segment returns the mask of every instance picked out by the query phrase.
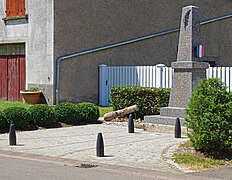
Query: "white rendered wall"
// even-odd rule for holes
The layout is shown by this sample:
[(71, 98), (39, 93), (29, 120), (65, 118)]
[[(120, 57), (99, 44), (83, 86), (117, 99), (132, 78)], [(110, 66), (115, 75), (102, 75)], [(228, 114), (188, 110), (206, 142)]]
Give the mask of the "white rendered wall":
[(53, 0), (26, 0), (26, 13), (28, 16), (28, 21), (24, 20), (20, 24), (18, 20), (13, 20), (7, 21), (7, 26), (4, 20), (1, 19), (5, 17), (5, 0), (0, 0), (0, 44), (11, 43), (25, 43), (26, 67), (26, 86), (38, 86), (42, 88), (47, 101), (49, 104), (53, 104), (53, 95), (54, 67), (53, 48), (54, 40), (53, 35), (54, 31), (53, 24), (54, 17), (53, 12)]

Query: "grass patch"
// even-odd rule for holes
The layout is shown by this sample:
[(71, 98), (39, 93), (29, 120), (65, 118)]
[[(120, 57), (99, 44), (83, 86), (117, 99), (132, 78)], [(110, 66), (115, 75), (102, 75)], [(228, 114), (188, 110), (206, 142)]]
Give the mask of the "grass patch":
[(227, 165), (226, 160), (218, 160), (210, 158), (204, 157), (200, 157), (200, 155), (198, 154), (188, 153), (184, 153), (186, 154), (175, 154), (174, 157), (176, 163), (193, 170), (201, 170), (209, 168), (212, 168), (221, 165)]
[(0, 110), (3, 110), (10, 107), (22, 107), (27, 108), (31, 106), (32, 105), (28, 104), (18, 101), (13, 101), (15, 102), (10, 101), (6, 101), (0, 100)]
[(182, 149), (187, 148), (192, 148), (193, 146), (192, 142), (188, 140), (189, 141), (183, 142), (185, 143), (180, 144), (178, 148)]
[(105, 107), (99, 106), (100, 116), (101, 117), (105, 116), (103, 115), (109, 112), (113, 111), (113, 107), (109, 106), (110, 107)]
[[(176, 151), (173, 156), (173, 160), (178, 164), (189, 169), (194, 170), (203, 170), (208, 168), (212, 168), (223, 165), (232, 166), (232, 159), (231, 159), (229, 154), (222, 158), (223, 157), (218, 158), (211, 156), (210, 156), (207, 154), (201, 153), (195, 150), (192, 145), (191, 141), (188, 141), (180, 145)], [(225, 157), (227, 156), (228, 158)]]

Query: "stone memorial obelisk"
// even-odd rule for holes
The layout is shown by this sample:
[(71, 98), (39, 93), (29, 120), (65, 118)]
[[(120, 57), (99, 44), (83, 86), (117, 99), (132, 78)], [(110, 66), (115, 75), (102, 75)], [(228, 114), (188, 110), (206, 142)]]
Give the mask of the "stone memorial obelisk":
[(160, 112), (160, 116), (145, 116), (144, 120), (145, 122), (166, 124), (175, 125), (175, 120), (178, 116), (182, 121), (185, 116), (184, 112), (190, 98), (191, 98), (193, 90), (202, 78), (206, 78), (206, 70), (209, 66), (208, 63), (201, 62), (201, 58), (197, 57), (196, 52), (196, 47), (203, 44), (202, 43), (200, 32), (200, 25), (199, 8), (195, 6), (188, 6), (183, 8), (182, 12), (180, 32), (179, 39), (178, 53), (177, 57), (177, 61), (172, 63), (171, 67), (174, 69), (174, 74), (169, 102), (169, 107), (161, 108)]

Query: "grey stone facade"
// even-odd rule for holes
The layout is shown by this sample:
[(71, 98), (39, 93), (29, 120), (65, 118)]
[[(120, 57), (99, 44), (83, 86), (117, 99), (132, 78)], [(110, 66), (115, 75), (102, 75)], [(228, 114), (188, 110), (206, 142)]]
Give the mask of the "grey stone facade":
[[(162, 31), (176, 27), (179, 27), (182, 7), (191, 4), (200, 7), (203, 20), (231, 13), (232, 6), (232, 2), (224, 0), (220, 1), (216, 0), (185, 0), (181, 1), (175, 0), (119, 0), (115, 1), (109, 0), (68, 0), (64, 1), (60, 0), (26, 0), (26, 12), (28, 15), (28, 23), (19, 22), (15, 25), (11, 24), (6, 25), (3, 20), (0, 23), (0, 44), (11, 43), (25, 43), (27, 86), (36, 85), (40, 86), (44, 89), (45, 97), (50, 104), (54, 103), (55, 93), (55, 82), (56, 78), (55, 69), (55, 60), (60, 56), (130, 39)], [(160, 63), (170, 66), (172, 62), (176, 60), (179, 33), (171, 33), (171, 34), (119, 47), (69, 59), (61, 62), (60, 73), (60, 101), (71, 101), (75, 102), (86, 101), (98, 102), (98, 64), (117, 65), (155, 65)], [(205, 46), (206, 56), (212, 59), (217, 58), (217, 66), (232, 66), (231, 55), (232, 37), (231, 18), (224, 20), (202, 26), (202, 35)], [(5, 0), (1, 0), (0, 5), (0, 15), (2, 19), (5, 15)]]
[[(181, 8), (192, 3), (200, 8), (201, 12), (201, 21), (222, 15), (231, 13), (232, 6), (232, 2), (226, 1), (199, 0), (195, 1), (187, 0), (180, 1), (162, 0), (120, 0), (114, 1), (108, 0), (104, 1), (96, 0), (70, 0), (66, 2), (55, 0), (55, 25), (56, 29), (55, 36), (55, 58), (67, 54), (118, 42), (162, 31), (180, 26)], [(170, 67), (172, 62), (176, 61), (177, 55), (178, 37), (180, 33), (171, 33), (171, 34), (127, 45), (73, 58), (66, 60), (61, 63), (60, 92), (60, 100), (64, 101), (68, 100), (73, 101), (88, 101), (98, 102), (98, 64), (115, 65), (156, 65), (160, 63)], [(214, 57), (218, 58), (217, 66), (232, 66), (231, 58), (232, 30), (231, 26), (232, 18), (220, 21), (202, 26), (201, 28), (203, 40), (205, 47), (206, 56)], [(60, 9), (61, 5), (64, 8)]]

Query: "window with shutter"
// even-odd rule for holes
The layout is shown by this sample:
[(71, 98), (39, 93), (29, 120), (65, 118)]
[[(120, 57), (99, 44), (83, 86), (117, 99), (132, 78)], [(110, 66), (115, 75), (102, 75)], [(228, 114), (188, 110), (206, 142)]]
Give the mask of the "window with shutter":
[(12, 17), (16, 17), (25, 16), (26, 14), (25, 4), (25, 0), (6, 0), (6, 17), (8, 18)]

